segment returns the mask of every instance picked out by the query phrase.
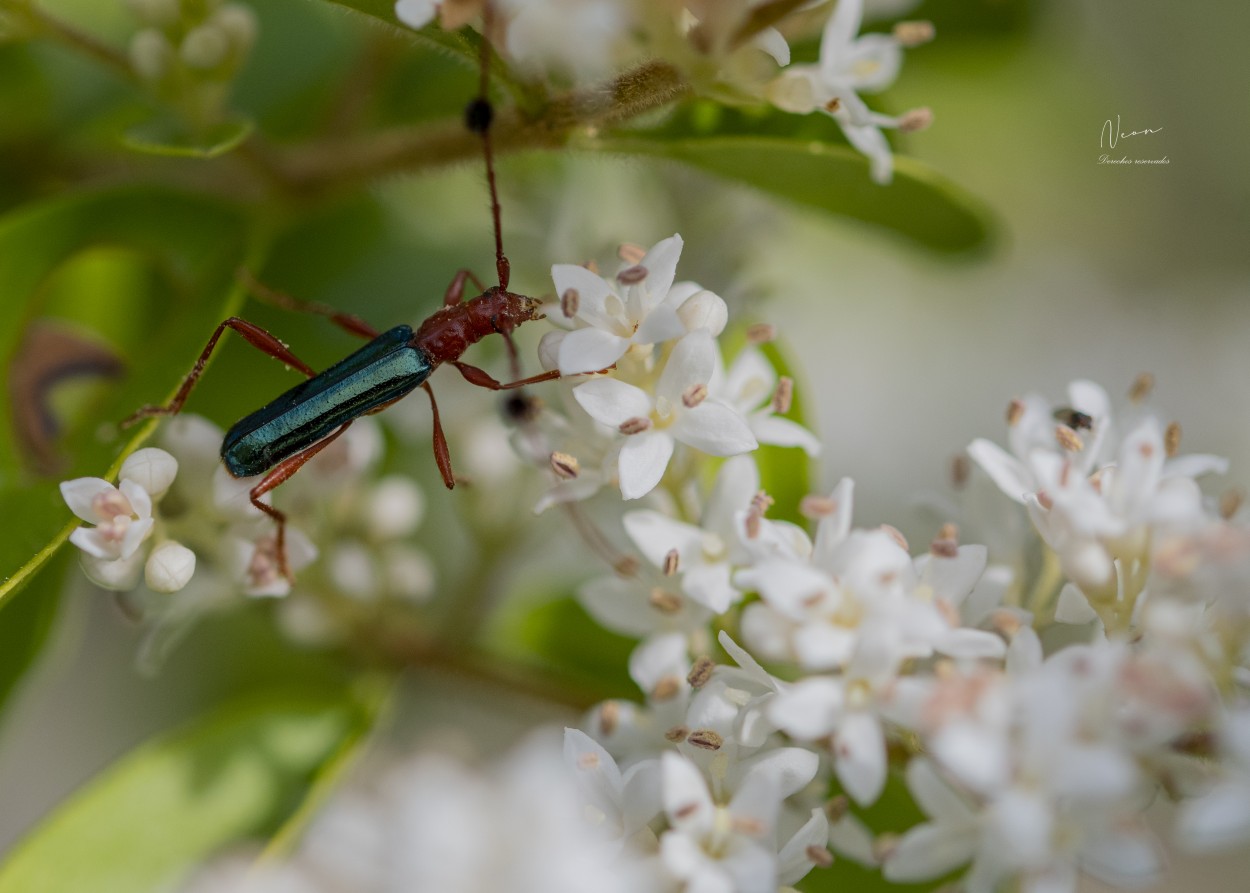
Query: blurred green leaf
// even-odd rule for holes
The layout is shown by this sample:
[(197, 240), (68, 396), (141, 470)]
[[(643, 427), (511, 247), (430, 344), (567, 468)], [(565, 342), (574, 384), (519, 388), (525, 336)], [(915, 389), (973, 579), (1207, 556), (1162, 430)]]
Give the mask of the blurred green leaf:
[(639, 690), (628, 674), (628, 659), (637, 641), (605, 629), (593, 620), (572, 596), (543, 602), (535, 606), (532, 600), (517, 599), (523, 613), (513, 617), (498, 617), (493, 625), (499, 632), (490, 645), (522, 664), (536, 665), (561, 679), (571, 691), (585, 694), (588, 703), (609, 698), (636, 698)]
[(247, 119), (235, 119), (222, 122), (201, 133), (189, 133), (181, 121), (168, 114), (161, 113), (125, 130), (122, 136), (123, 144), (133, 150), (149, 154), (180, 157), (211, 158), (222, 155), (239, 146), (253, 132), (253, 122)]
[(720, 136), (657, 140), (648, 137), (619, 137), (603, 142), (604, 150), (674, 159), (727, 179), (737, 181), (812, 208), (880, 226), (930, 249), (945, 252), (968, 252), (987, 248), (993, 232), (989, 214), (977, 201), (935, 171), (913, 159), (895, 155), (894, 182), (884, 187), (871, 181), (867, 159), (848, 147), (776, 137)]
[(0, 893), (81, 893), (134, 893), (168, 889), (203, 860), (227, 844), (248, 837), (272, 833), (298, 806), (327, 764), (334, 764), (371, 726), (373, 715), (342, 692), (271, 692), (224, 706), (177, 734), (145, 744), (99, 776), (54, 812), (21, 843), (0, 870)]
[(19, 599), (4, 613), (0, 627), (5, 645), (0, 651), (0, 716), (16, 691), (20, 682), (42, 651), (58, 615), (62, 595), (60, 581), (64, 576), (64, 570), (70, 563), (66, 555), (54, 560), (54, 567), (45, 572), (45, 576), (53, 582), (41, 597)]
[[(102, 245), (125, 246), (147, 259), (149, 273), (143, 294), (85, 290), (77, 296), (78, 308), (58, 292), (54, 311), (63, 322), (88, 326), (104, 306), (126, 322), (111, 332), (130, 372), (126, 380), (81, 407), (82, 411), (66, 422), (62, 444), (68, 461), (62, 479), (86, 475), (105, 476), (151, 429), (150, 424), (123, 441), (115, 423), (141, 404), (162, 399), (176, 386), (214, 326), (243, 300), (233, 273), (247, 257), (247, 229), (236, 211), (211, 200), (149, 187), (132, 187), (73, 196), (39, 203), (0, 218), (0, 368), (8, 370), (29, 324), (51, 310), (46, 282), (64, 265), (82, 252)], [(56, 481), (39, 477), (24, 466), (14, 435), (14, 415), (7, 399), (0, 404), (0, 511), (21, 520), (0, 543), (0, 607), (52, 554), (76, 524), (60, 498)], [(0, 610), (0, 633), (7, 635), (5, 613)], [(121, 276), (115, 280), (122, 285), (135, 281)]]

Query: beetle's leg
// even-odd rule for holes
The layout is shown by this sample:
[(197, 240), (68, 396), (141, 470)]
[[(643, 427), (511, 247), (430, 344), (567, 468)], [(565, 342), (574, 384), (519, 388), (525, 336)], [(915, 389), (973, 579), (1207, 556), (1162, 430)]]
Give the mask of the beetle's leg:
[(289, 581), (293, 579), (287, 563), (285, 547), (285, 527), (286, 517), (283, 512), (261, 501), (260, 497), (283, 483), (292, 476), (310, 459), (332, 443), (345, 432), (352, 423), (350, 419), (327, 437), (300, 452), (289, 457), (270, 470), (258, 484), (250, 490), (249, 495), (253, 505), (275, 520), (277, 527), (277, 552), (280, 573)]
[(481, 292), (485, 292), (485, 288), (477, 276), (470, 270), (466, 268), (461, 268), (456, 273), (446, 290), (443, 302), (444, 306), (451, 306), (459, 303), (463, 297), (466, 280), (472, 281), (476, 288)]
[(521, 373), (521, 367), (519, 353), (511, 333), (507, 331), (501, 331), (500, 333), (503, 338), (509, 357), (510, 369), (514, 378), (519, 378)]
[(447, 442), (441, 424), (438, 408), (432, 388), (427, 382), (422, 385), (430, 398), (433, 420), (433, 446), (436, 462), (446, 487), (454, 490), (455, 478), (451, 463)]
[(380, 333), (373, 327), (355, 315), (341, 312), (330, 306), (316, 302), (304, 301), (270, 287), (257, 280), (247, 268), (239, 268), (237, 275), (239, 280), (254, 296), (267, 303), (289, 310), (323, 316), (350, 334), (369, 340), (376, 338)]
[(172, 400), (165, 406), (149, 405), (142, 407), (122, 422), (122, 428), (127, 427), (144, 418), (157, 415), (171, 415), (179, 412), (203, 372), (208, 359), (225, 329), (230, 328), (242, 336), (246, 341), (267, 354), (298, 370), (310, 378), (316, 375), (315, 371), (292, 353), (283, 342), (259, 326), (237, 317), (231, 317), (220, 324), (212, 334), (189, 374), (185, 378)]

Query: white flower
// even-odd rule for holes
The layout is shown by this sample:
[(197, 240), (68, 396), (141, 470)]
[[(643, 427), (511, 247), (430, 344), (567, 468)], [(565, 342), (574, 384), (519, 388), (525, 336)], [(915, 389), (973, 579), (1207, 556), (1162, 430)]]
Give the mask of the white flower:
[(659, 766), (659, 760), (642, 760), (622, 772), (613, 757), (600, 745), (578, 729), (565, 728), (564, 755), (567, 766), (574, 771), (578, 786), (586, 802), (586, 816), (591, 824), (598, 827), (611, 839), (627, 840), (658, 814), (661, 808)]
[(626, 532), (643, 555), (657, 567), (664, 567), (670, 553), (676, 551), (682, 591), (697, 602), (720, 615), (742, 596), (731, 583), (731, 562), (742, 558), (735, 521), (735, 514), (746, 510), (759, 488), (759, 474), (754, 462), (749, 456), (737, 456), (723, 464), (699, 526), (680, 522), (654, 510), (626, 512), (623, 519)]
[[(225, 561), (231, 577), (237, 581), (244, 594), (257, 597), (281, 597), (290, 593), (291, 583), (281, 572), (278, 555), (276, 532), (269, 531), (254, 538), (239, 535), (229, 536), (225, 544)], [(293, 575), (313, 562), (319, 551), (302, 531), (288, 524), (285, 529), (285, 550), (288, 569)]]
[(94, 559), (110, 560), (129, 559), (150, 534), (154, 525), (151, 497), (141, 484), (124, 478), (117, 488), (103, 479), (87, 477), (64, 482), (59, 486), (62, 496), (74, 514), (95, 527), (80, 527), (70, 535), (70, 541)]
[(1183, 805), (1179, 816), (1177, 832), (1181, 844), (1192, 851), (1205, 852), (1250, 840), (1250, 710), (1243, 707), (1225, 716), (1219, 740), (1226, 759), (1222, 774), (1217, 783), (1201, 796)]
[(720, 397), (743, 413), (756, 439), (763, 444), (800, 447), (811, 457), (820, 453), (820, 443), (812, 433), (794, 421), (781, 417), (789, 400), (788, 388), (793, 387), (789, 381), (782, 385), (783, 391), (778, 392), (779, 381), (774, 369), (758, 348), (748, 345), (738, 355), (725, 374), (722, 383), (714, 379), (711, 389), (713, 394)]
[(593, 379), (574, 388), (574, 396), (590, 416), (600, 423), (616, 427), (627, 436), (618, 456), (621, 493), (627, 499), (641, 498), (656, 487), (664, 473), (678, 441), (715, 456), (730, 456), (756, 449), (758, 443), (739, 412), (726, 404), (706, 397), (707, 385), (714, 368), (716, 346), (709, 332), (701, 329), (683, 336), (674, 348), (656, 386), (655, 398), (642, 389), (611, 378)]
[(617, 0), (502, 0), (500, 7), (512, 16), (507, 28), (506, 48), (510, 56), (524, 67), (544, 69), (549, 68), (566, 71), (583, 80), (610, 74), (614, 68), (618, 48), (629, 35), (632, 27), (628, 5)]
[(783, 110), (805, 114), (821, 108), (837, 120), (849, 142), (871, 160), (873, 180), (886, 184), (892, 179), (892, 155), (880, 128), (920, 129), (926, 126), (931, 116), (926, 110), (917, 110), (897, 118), (872, 112), (857, 94), (882, 91), (894, 81), (901, 66), (902, 57), (900, 43), (894, 36), (879, 34), (858, 35), (863, 12), (863, 0), (839, 0), (824, 30), (818, 65), (792, 66), (769, 86), (769, 98)]
[[(565, 264), (553, 265), (552, 274), (557, 295), (577, 326), (572, 332), (550, 332), (544, 339), (546, 350), (555, 352), (561, 373), (567, 375), (605, 369), (621, 358), (632, 344), (647, 345), (679, 337), (686, 331), (677, 310), (692, 295), (689, 289), (672, 287), (683, 243), (679, 234), (653, 245), (638, 264), (623, 266), (613, 283), (580, 266)], [(555, 311), (547, 315), (558, 321), (563, 313)]]

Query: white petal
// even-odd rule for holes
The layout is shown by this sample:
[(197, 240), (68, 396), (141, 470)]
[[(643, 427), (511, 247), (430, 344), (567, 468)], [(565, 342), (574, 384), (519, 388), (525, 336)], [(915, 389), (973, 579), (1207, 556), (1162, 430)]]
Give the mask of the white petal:
[(131, 591), (137, 586), (143, 570), (144, 554), (136, 551), (131, 557), (112, 560), (96, 558), (89, 554), (80, 555), (81, 565), (85, 573), (94, 583), (102, 588), (113, 591)]
[(1229, 469), (1229, 460), (1219, 456), (1207, 454), (1190, 454), (1167, 460), (1164, 466), (1163, 475), (1169, 477), (1174, 476), (1194, 478), (1209, 474), (1227, 474)]
[(69, 541), (87, 555), (103, 561), (114, 561), (120, 557), (120, 551), (117, 543), (104, 540), (94, 528), (79, 527), (70, 534)]
[(582, 383), (573, 389), (575, 399), (589, 415), (597, 421), (615, 428), (631, 418), (647, 418), (650, 414), (652, 406), (649, 396), (639, 388), (611, 378), (602, 378)]
[(395, 4), (395, 14), (399, 21), (410, 28), (420, 29), (434, 19), (437, 7), (433, 0), (398, 0)]
[(771, 784), (780, 799), (785, 799), (801, 790), (814, 779), (819, 766), (819, 758), (816, 753), (805, 748), (795, 747), (781, 747), (756, 756), (740, 763), (734, 775), (740, 784), (745, 784), (750, 775), (761, 774), (768, 776)]
[(909, 791), (917, 804), (927, 816), (946, 824), (970, 824), (975, 820), (972, 811), (962, 798), (941, 778), (932, 762), (924, 758), (914, 758), (907, 764), (906, 777)]
[(1185, 803), (1181, 810), (1177, 829), (1179, 842), (1187, 849), (1197, 852), (1207, 852), (1250, 840), (1250, 785), (1244, 782), (1226, 782), (1200, 798)]
[(578, 601), (597, 622), (609, 629), (626, 635), (639, 636), (645, 635), (656, 629), (658, 624), (658, 613), (648, 606), (636, 582), (613, 576), (594, 579), (582, 585), (578, 592)]
[(886, 778), (887, 757), (883, 730), (877, 718), (869, 713), (855, 712), (844, 716), (834, 736), (834, 748), (837, 777), (849, 795), (860, 805), (869, 805), (875, 802), (883, 790)]
[(566, 765), (574, 773), (580, 788), (595, 806), (611, 816), (619, 812), (623, 783), (620, 772), (615, 760), (602, 746), (580, 730), (565, 727), (563, 754)]
[(653, 308), (639, 327), (631, 340), (636, 344), (651, 344), (663, 342), (682, 337), (688, 331), (675, 309), (665, 302)]
[(791, 838), (782, 848), (778, 855), (778, 882), (782, 885), (792, 885), (806, 875), (814, 865), (808, 853), (812, 847), (824, 849), (828, 846), (829, 827), (828, 819), (823, 809), (812, 809), (810, 818)]
[(73, 513), (82, 520), (91, 524), (97, 524), (110, 519), (99, 516), (94, 509), (93, 502), (96, 497), (117, 490), (112, 484), (100, 478), (84, 477), (60, 483), (60, 491), (64, 500)]
[(674, 347), (656, 386), (656, 398), (664, 398), (674, 405), (679, 405), (685, 392), (690, 386), (709, 383), (715, 362), (715, 342), (707, 329), (698, 329), (683, 336)]
[(806, 428), (794, 421), (769, 413), (757, 413), (749, 417), (749, 425), (757, 440), (761, 443), (784, 447), (800, 447), (810, 456), (814, 457), (820, 454), (821, 446), (820, 441)]
[(740, 599), (741, 595), (730, 583), (731, 570), (727, 563), (721, 562), (715, 564), (692, 568), (682, 576), (682, 590), (697, 602), (705, 606), (716, 614), (723, 614), (734, 603)]
[(1091, 606), (1085, 595), (1072, 583), (1066, 583), (1062, 589), (1058, 598), (1055, 613), (1055, 620), (1063, 624), (1082, 625), (1096, 620), (1098, 615)]
[(771, 397), (777, 382), (777, 375), (772, 366), (757, 347), (747, 346), (736, 357), (727, 372), (721, 396), (744, 412), (756, 409)]
[(675, 447), (673, 439), (667, 433), (644, 433), (626, 438), (620, 452), (619, 465), (620, 488), (624, 499), (637, 499), (652, 491), (662, 478)]
[(853, 658), (859, 637), (857, 631), (819, 620), (809, 620), (793, 633), (793, 646), (796, 657), (805, 669), (812, 670), (832, 669), (845, 667)]
[[(791, 56), (790, 49), (783, 35), (776, 28), (770, 27), (758, 32), (753, 41), (758, 48), (773, 58), (779, 66), (785, 67), (790, 64)], [(782, 883), (789, 883), (783, 880)]]
[(635, 764), (623, 774), (623, 797), (624, 831), (626, 835), (630, 835), (652, 820), (662, 810), (661, 768), (659, 759), (648, 759)]
[(863, 0), (839, 0), (823, 31), (820, 52), (821, 72), (826, 76), (837, 76), (841, 62), (853, 40), (858, 33), (863, 16)]
[(987, 563), (988, 549), (983, 545), (965, 545), (959, 547), (954, 557), (940, 557), (930, 553), (918, 558), (915, 563), (922, 580), (928, 583), (937, 595), (958, 608), (973, 589), (984, 571)]
[(965, 659), (994, 659), (1003, 657), (1007, 650), (1007, 643), (996, 634), (986, 631), (964, 628), (952, 629), (934, 642), (934, 647), (939, 653), (951, 657)]
[(674, 829), (682, 834), (698, 838), (711, 831), (715, 808), (702, 773), (693, 763), (676, 753), (669, 751), (661, 756), (661, 767), (664, 808)]
[(778, 684), (756, 660), (730, 637), (726, 631), (722, 630), (718, 635), (718, 642), (735, 663), (766, 688), (775, 689)]
[(683, 240), (678, 233), (652, 246), (640, 263), (647, 271), (647, 277), (642, 284), (650, 297), (650, 302), (643, 308), (646, 312), (666, 298), (675, 278), (676, 267), (683, 248)]
[(668, 553), (675, 548), (679, 554), (679, 566), (688, 565), (696, 559), (702, 549), (702, 531), (698, 527), (674, 520), (659, 512), (648, 510), (626, 512), (623, 521), (626, 532), (635, 545), (651, 563), (658, 567), (662, 567)]
[(616, 362), (625, 352), (630, 344), (629, 340), (597, 328), (585, 328), (566, 333), (559, 345), (557, 355), (557, 364), (562, 374), (567, 375), (590, 372), (595, 372), (606, 369)]
[(856, 90), (869, 93), (877, 92), (889, 86), (896, 80), (902, 64), (902, 51), (896, 40), (890, 36), (879, 34), (866, 34), (855, 41), (843, 67), (843, 71), (849, 73), (851, 83)]
[(604, 279), (582, 266), (567, 264), (555, 264), (551, 271), (557, 299), (561, 298), (570, 289), (576, 291), (578, 308), (574, 317), (587, 323), (591, 326), (606, 331), (612, 331), (618, 315), (608, 311), (607, 306), (608, 296), (613, 294), (611, 287)]
[(858, 126), (839, 121), (844, 134), (854, 148), (866, 156), (870, 163), (871, 178), (879, 185), (886, 185), (891, 182), (893, 169), (892, 153), (888, 143), (879, 129), (873, 125)]
[(685, 687), (685, 679), (690, 669), (686, 634), (673, 632), (652, 637), (635, 648), (629, 657), (629, 674), (644, 693), (650, 693), (663, 678), (675, 676), (682, 680), (681, 685)]
[(1082, 848), (1080, 863), (1082, 869), (1093, 877), (1118, 887), (1139, 888), (1158, 879), (1163, 861), (1159, 847), (1146, 833), (1124, 832), (1100, 835)]
[(908, 884), (927, 880), (949, 872), (971, 860), (978, 841), (975, 826), (926, 823), (912, 828), (901, 837), (883, 865), (882, 871), (885, 878), (892, 883)]
[(976, 439), (968, 446), (967, 452), (982, 468), (1008, 497), (1022, 503), (1026, 494), (1034, 492), (1037, 488), (1034, 479), (1022, 462), (992, 442), (984, 439)]
[(753, 820), (759, 827), (758, 833), (750, 832), (760, 840), (770, 840), (776, 821), (782, 798), (778, 785), (779, 779), (772, 771), (747, 773), (728, 805), (729, 813), (736, 817), (745, 817)]
[(729, 406), (713, 400), (707, 400), (692, 409), (685, 411), (671, 429), (673, 436), (684, 443), (710, 455), (721, 456), (731, 456), (751, 451), (758, 447), (758, 442), (743, 417)]
[(152, 532), (155, 521), (151, 516), (132, 522), (126, 530), (119, 544), (119, 557), (128, 558), (136, 552), (141, 544)]
[(844, 697), (842, 685), (835, 680), (825, 677), (810, 677), (798, 681), (771, 701), (768, 713), (770, 720), (788, 734), (799, 740), (812, 740), (825, 737), (837, 728), (842, 712)]

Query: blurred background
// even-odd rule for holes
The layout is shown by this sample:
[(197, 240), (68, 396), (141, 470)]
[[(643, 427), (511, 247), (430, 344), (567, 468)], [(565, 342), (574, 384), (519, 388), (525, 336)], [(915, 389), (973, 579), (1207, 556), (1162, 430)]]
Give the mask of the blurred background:
[[(917, 494), (947, 490), (951, 458), (976, 436), (1003, 439), (1007, 401), (1032, 389), (1058, 399), (1070, 379), (1092, 378), (1121, 400), (1139, 372), (1156, 376), (1155, 402), (1184, 426), (1184, 451), (1218, 453), (1232, 460), (1232, 473), (1215, 487), (1250, 485), (1250, 170), (1247, 165), (1250, 5), (1226, 0), (1181, 4), (1160, 0), (926, 0), (909, 14), (936, 22), (938, 40), (908, 53), (901, 78), (878, 105), (894, 110), (930, 105), (936, 123), (899, 145), (976, 196), (998, 221), (994, 244), (973, 256), (939, 256), (872, 227), (787, 206), (739, 187), (709, 189), (710, 178), (673, 165), (600, 157), (507, 157), (500, 164), (507, 241), (516, 286), (535, 294), (548, 288), (552, 261), (608, 260), (622, 240), (647, 245), (680, 230), (687, 242), (679, 273), (723, 295), (742, 319), (775, 323), (802, 373), (799, 384), (824, 448), (821, 488), (846, 475), (855, 478), (857, 524), (893, 523), (917, 544), (933, 535), (932, 518), (918, 510)], [(0, 730), (0, 852), (64, 796), (138, 742), (273, 670), (262, 657), (272, 632), (259, 613), (215, 619), (192, 633), (155, 677), (135, 671), (140, 631), (73, 573), (52, 645), (19, 693)], [(346, 307), (381, 326), (422, 319), (437, 303), (451, 270), (489, 267), (489, 230), (477, 165), (434, 176), (394, 179), (326, 204), (279, 244), (265, 276), (292, 293)], [(235, 105), (278, 131), (300, 117), (309, 84), (334, 85), (362, 44), (378, 37), (356, 21), (301, 0), (257, 0), (260, 41), (235, 90)], [(86, 62), (49, 47), (0, 46), (0, 130), (16, 132), (24, 115), (62, 132), (66, 146), (98, 137), (77, 116), (123, 88)], [(449, 736), (488, 753), (530, 722), (571, 717), (550, 706), (491, 698), (470, 681), (414, 672), (384, 749)], [(517, 550), (514, 575), (495, 584), (510, 594), (541, 588), (558, 558), (562, 586), (588, 574), (555, 514), (526, 520), (534, 547)], [(231, 344), (221, 362), (239, 371), (206, 382), (195, 409), (225, 425), (238, 415), (238, 381), (261, 394), (285, 380), (267, 361)], [(248, 315), (273, 329), (317, 366), (341, 354), (351, 343), (318, 323), (260, 307)], [(1240, 890), (1250, 858), (1235, 853), (1178, 870), (1189, 889)], [(126, 33), (126, 17), (108, 4), (50, 4), (105, 38)], [(6, 208), (56, 185), (24, 181), (20, 153), (8, 144), (0, 184)], [(468, 431), (487, 402), (443, 381), (439, 397), (455, 431)], [(429, 519), (462, 512), (437, 486), (432, 463), (421, 456)], [(49, 73), (40, 96), (4, 88), (6, 78), (32, 64)], [(107, 255), (66, 272), (60, 288), (103, 274), (124, 287)], [(1103, 123), (1119, 119), (1122, 131), (1158, 130), (1100, 149)], [(449, 108), (471, 93), (472, 71), (445, 84)], [(1116, 158), (1168, 159), (1168, 164), (1100, 165), (1107, 152)], [(399, 93), (381, 98), (399, 115), (409, 101)], [(428, 520), (421, 534), (440, 544), (447, 535)], [(485, 468), (500, 460), (480, 443)], [(425, 404), (409, 406), (420, 429)]]

